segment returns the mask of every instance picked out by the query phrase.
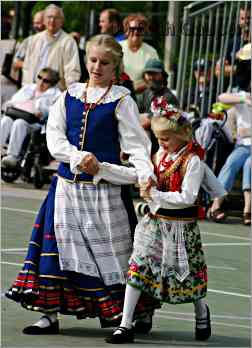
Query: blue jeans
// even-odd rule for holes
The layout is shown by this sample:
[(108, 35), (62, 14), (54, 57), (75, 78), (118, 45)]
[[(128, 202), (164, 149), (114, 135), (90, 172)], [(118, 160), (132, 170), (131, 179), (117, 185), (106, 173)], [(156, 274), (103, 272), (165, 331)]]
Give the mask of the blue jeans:
[(227, 159), (225, 163), (218, 176), (218, 178), (223, 185), (227, 192), (230, 192), (233, 186), (236, 176), (242, 167), (243, 172), (242, 185), (242, 189), (243, 191), (251, 189), (251, 147), (243, 145), (236, 145), (235, 149), (232, 152)]

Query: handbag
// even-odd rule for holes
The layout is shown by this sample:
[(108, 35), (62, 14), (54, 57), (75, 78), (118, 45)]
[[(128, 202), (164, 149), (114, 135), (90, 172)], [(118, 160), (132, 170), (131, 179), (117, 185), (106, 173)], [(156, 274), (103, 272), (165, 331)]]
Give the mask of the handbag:
[(5, 114), (13, 119), (13, 120), (20, 119), (20, 118), (24, 120), (30, 124), (37, 123), (39, 123), (40, 120), (35, 115), (31, 113), (17, 108), (12, 106), (7, 107)]
[(8, 78), (10, 76), (11, 72), (12, 63), (13, 59), (14, 53), (6, 53), (3, 61), (2, 68), (1, 73), (2, 71), (2, 75)]

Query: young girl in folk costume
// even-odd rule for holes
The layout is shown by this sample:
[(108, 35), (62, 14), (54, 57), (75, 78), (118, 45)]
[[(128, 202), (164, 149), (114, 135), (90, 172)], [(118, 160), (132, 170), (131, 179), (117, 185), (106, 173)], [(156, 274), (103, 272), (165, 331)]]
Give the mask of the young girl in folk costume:
[(157, 178), (157, 185), (150, 188), (141, 187), (141, 195), (149, 201), (150, 213), (144, 216), (137, 226), (135, 233), (134, 248), (129, 263), (128, 279), (126, 289), (123, 316), (120, 326), (105, 340), (109, 343), (116, 343), (133, 342), (135, 332), (132, 322), (135, 307), (142, 293), (148, 294), (154, 298), (168, 303), (175, 304), (192, 302), (195, 308), (196, 320), (195, 336), (197, 340), (206, 340), (211, 336), (210, 315), (209, 308), (203, 299), (206, 295), (207, 289), (207, 268), (201, 242), (200, 231), (197, 223), (198, 213), (197, 199), (202, 181), (209, 192), (211, 187), (215, 190), (214, 195), (220, 196), (226, 193), (216, 181), (217, 180), (201, 160), (205, 154), (200, 146), (192, 141), (192, 128), (184, 113), (169, 105), (163, 97), (153, 101), (152, 110), (154, 114), (151, 124), (152, 129), (159, 142), (160, 148), (154, 157), (155, 171)]
[[(90, 78), (87, 84), (77, 83), (72, 85), (58, 99), (51, 109), (47, 126), (47, 140), (49, 151), (60, 163), (57, 175), (53, 180), (47, 196), (39, 212), (33, 231), (23, 269), (6, 295), (10, 298), (20, 303), (27, 309), (44, 313), (39, 321), (23, 330), (24, 334), (54, 334), (59, 332), (57, 313), (74, 315), (79, 319), (90, 317), (99, 317), (102, 327), (117, 326), (122, 314), (128, 260), (132, 250), (132, 231), (136, 224), (133, 205), (124, 184), (136, 183), (138, 177), (141, 182), (148, 182), (153, 174), (153, 167), (149, 158), (151, 145), (139, 122), (137, 107), (126, 88), (114, 85), (111, 82), (120, 71), (122, 52), (121, 46), (110, 35), (99, 35), (92, 38), (87, 45), (87, 67)], [(155, 308), (160, 307), (159, 301), (153, 301), (149, 296), (143, 296), (136, 311), (136, 318), (152, 313)], [(120, 160), (121, 152), (129, 155), (129, 161), (135, 168), (122, 167)]]

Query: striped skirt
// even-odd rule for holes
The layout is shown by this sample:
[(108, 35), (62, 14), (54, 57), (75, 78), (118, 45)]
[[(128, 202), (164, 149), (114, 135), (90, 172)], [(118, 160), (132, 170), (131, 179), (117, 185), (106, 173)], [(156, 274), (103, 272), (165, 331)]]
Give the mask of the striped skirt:
[[(6, 297), (18, 302), (25, 308), (29, 310), (45, 313), (57, 313), (74, 315), (79, 319), (99, 317), (101, 322), (101, 327), (117, 326), (121, 318), (123, 307), (125, 284), (119, 283), (111, 285), (105, 285), (104, 281), (98, 276), (96, 277), (68, 270), (64, 270), (60, 269), (59, 255), (54, 228), (54, 217), (55, 195), (56, 187), (58, 178), (54, 177), (48, 193), (41, 207), (32, 230), (32, 233), (23, 267), (10, 289), (6, 292)], [(160, 308), (160, 304), (158, 300), (154, 300), (147, 295), (143, 294), (136, 309), (135, 316), (136, 319), (140, 318), (152, 313), (155, 308)], [(125, 193), (121, 195), (126, 206), (130, 206), (129, 200), (125, 203)]]

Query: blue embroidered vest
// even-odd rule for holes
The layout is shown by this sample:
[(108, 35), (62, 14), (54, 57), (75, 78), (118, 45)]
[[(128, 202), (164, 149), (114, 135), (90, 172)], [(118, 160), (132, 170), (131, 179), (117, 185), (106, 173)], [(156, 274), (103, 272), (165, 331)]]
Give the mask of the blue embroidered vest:
[[(120, 149), (118, 127), (118, 123), (115, 114), (115, 109), (119, 101), (119, 99), (113, 102), (97, 105), (94, 110), (90, 110), (86, 119), (83, 115), (84, 109), (84, 103), (80, 100), (73, 97), (67, 92), (65, 97), (66, 117), (66, 136), (69, 142), (81, 151), (81, 144), (84, 135), (84, 143), (82, 151), (87, 151), (93, 153), (100, 162), (108, 162), (114, 164), (120, 164)], [(58, 174), (67, 179), (73, 180), (75, 176), (70, 170), (70, 164), (61, 162), (58, 169)], [(92, 181), (93, 177), (85, 173), (77, 175), (76, 181)], [(84, 123), (87, 122), (85, 136), (84, 133)]]

